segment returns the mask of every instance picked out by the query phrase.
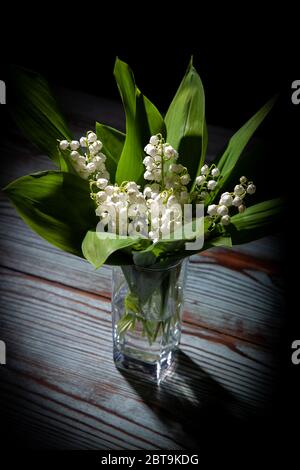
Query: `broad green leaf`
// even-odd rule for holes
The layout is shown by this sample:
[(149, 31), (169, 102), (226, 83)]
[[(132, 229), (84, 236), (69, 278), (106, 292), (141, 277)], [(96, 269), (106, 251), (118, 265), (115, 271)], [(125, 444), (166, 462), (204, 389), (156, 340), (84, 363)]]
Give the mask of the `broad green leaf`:
[[(177, 229), (172, 235), (174, 239), (161, 239), (147, 247), (146, 249), (135, 252), (133, 250), (133, 259), (135, 264), (141, 266), (150, 266), (159, 263), (165, 262), (167, 263), (193, 254), (195, 251), (185, 249), (187, 242), (191, 242), (197, 238), (201, 237), (203, 234), (203, 241), (208, 222), (208, 220), (204, 218), (205, 219), (198, 219), (198, 225), (195, 227), (195, 220), (186, 224), (181, 228)], [(197, 251), (200, 251), (200, 247)]]
[[(192, 237), (179, 240), (160, 240), (157, 242), (152, 244), (145, 249), (137, 252), (132, 251), (134, 263), (139, 266), (155, 266), (156, 265), (160, 267), (167, 266), (199, 252), (214, 247), (223, 246), (230, 247), (232, 246), (232, 242), (230, 234), (224, 232), (221, 236), (217, 231), (212, 237), (208, 229), (210, 223), (209, 219), (204, 218), (202, 225), (199, 226), (197, 234), (192, 239)], [(203, 246), (194, 250), (192, 245), (187, 245), (185, 243), (199, 237), (204, 229), (204, 241)], [(190, 224), (186, 225), (188, 232)], [(185, 248), (189, 246), (189, 250)]]
[(72, 162), (70, 156), (70, 150), (62, 150), (58, 149), (58, 152), (60, 160), (60, 171), (65, 172), (74, 173), (72, 174), (78, 175), (75, 169), (72, 164)]
[(268, 235), (275, 231), (281, 231), (284, 229), (282, 219), (284, 204), (283, 199), (277, 198), (256, 204), (246, 209), (245, 213), (237, 214), (231, 218), (231, 223), (228, 227), (228, 232), (230, 233), (233, 244), (239, 244), (248, 242)]
[(181, 258), (184, 251), (185, 240), (160, 240), (141, 251), (133, 252), (133, 259), (135, 264), (139, 266), (152, 266), (165, 260), (167, 262), (172, 261), (176, 258)]
[(202, 165), (204, 161), (208, 139), (206, 122), (205, 121), (205, 98), (204, 89), (200, 77), (191, 62), (176, 94), (166, 114), (165, 120), (167, 128), (167, 140), (179, 153), (179, 160), (183, 165), (187, 167), (191, 176), (195, 176), (199, 174)]
[(58, 106), (45, 79), (38, 74), (22, 68), (14, 67), (12, 71), (10, 108), (13, 118), (26, 137), (39, 148), (42, 152), (46, 154), (59, 166), (62, 171), (68, 171), (70, 170), (58, 148), (58, 144), (57, 140), (65, 139), (70, 140), (72, 135), (63, 117), (58, 108)]
[(148, 142), (150, 137), (150, 136), (161, 133), (165, 136), (166, 130), (164, 121), (162, 116), (158, 110), (155, 106), (146, 96), (142, 94), (140, 90), (137, 87), (137, 95), (139, 99), (137, 106), (137, 112), (136, 121), (139, 122), (138, 119), (141, 119), (141, 123), (143, 123), (140, 128), (141, 130), (143, 142), (143, 149)]
[(97, 122), (96, 125), (96, 130), (97, 136), (103, 144), (103, 153), (106, 155), (107, 159), (105, 163), (108, 170), (110, 174), (110, 180), (113, 184), (115, 181), (115, 176), (118, 163), (124, 146), (125, 140), (125, 134), (111, 127)]
[(216, 247), (225, 247), (229, 248), (232, 247), (232, 240), (230, 234), (224, 234), (224, 235), (211, 238), (209, 238), (205, 241), (201, 250), (181, 250), (179, 253), (178, 259), (182, 259), (199, 253), (208, 249)]
[(55, 171), (46, 171), (21, 177), (8, 185), (4, 190), (13, 203), (21, 217), (32, 229), (49, 242), (65, 251), (82, 256), (81, 246), (83, 238), (88, 230), (96, 226), (98, 219), (95, 214), (95, 207), (93, 202), (90, 197), (90, 192), (88, 183), (77, 176), (72, 174)]
[(209, 239), (204, 243), (203, 248), (201, 251), (204, 251), (210, 248), (215, 247), (232, 247), (232, 240), (230, 235), (228, 234), (224, 234), (224, 235)]
[(140, 138), (136, 121), (136, 107), (137, 93), (133, 74), (128, 65), (117, 58), (114, 69), (114, 73), (122, 99), (126, 117), (126, 137), (124, 146), (118, 165), (116, 175), (116, 181), (119, 185), (124, 181), (132, 180), (137, 181), (139, 180), (143, 171), (142, 157)]
[[(128, 264), (128, 259), (129, 253), (118, 251), (137, 244), (141, 242), (142, 240), (136, 238), (124, 237), (116, 237), (116, 235), (106, 232), (102, 232), (94, 230), (89, 230), (85, 236), (82, 245), (82, 251), (85, 257), (96, 269), (101, 267), (108, 259), (113, 254), (117, 251), (119, 252), (115, 254), (119, 257), (118, 265)], [(148, 243), (147, 239), (144, 243)]]
[(220, 171), (221, 177), (219, 181), (217, 190), (212, 194), (214, 195), (218, 193), (224, 186), (229, 178), (235, 167), (241, 154), (255, 131), (269, 113), (275, 103), (276, 97), (275, 97), (270, 100), (250, 119), (246, 123), (243, 127), (236, 132), (230, 140), (223, 154), (214, 162)]
[(142, 162), (144, 157), (144, 147), (148, 142), (151, 135), (159, 133), (164, 133), (164, 122), (162, 117), (156, 108), (145, 96), (141, 94), (140, 90), (136, 87), (133, 74), (128, 65), (117, 58), (114, 70), (114, 74), (117, 81), (120, 93), (122, 98), (126, 116), (126, 137), (124, 146), (118, 163), (116, 175), (116, 181), (119, 185), (124, 181), (132, 180), (138, 182), (142, 182), (142, 176), (144, 171), (144, 167)]

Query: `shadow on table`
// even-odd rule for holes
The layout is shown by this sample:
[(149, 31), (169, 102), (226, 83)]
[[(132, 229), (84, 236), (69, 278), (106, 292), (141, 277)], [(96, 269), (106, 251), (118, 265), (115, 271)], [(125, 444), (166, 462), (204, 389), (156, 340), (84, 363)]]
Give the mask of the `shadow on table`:
[(138, 377), (124, 370), (120, 371), (124, 377), (146, 404), (167, 427), (174, 441), (188, 449), (194, 449), (205, 440), (216, 437), (216, 433), (222, 434), (227, 432), (228, 428), (237, 427), (241, 421), (239, 401), (186, 354), (182, 351), (178, 351), (176, 368), (172, 376), (166, 378), (164, 382), (158, 386), (154, 383)]

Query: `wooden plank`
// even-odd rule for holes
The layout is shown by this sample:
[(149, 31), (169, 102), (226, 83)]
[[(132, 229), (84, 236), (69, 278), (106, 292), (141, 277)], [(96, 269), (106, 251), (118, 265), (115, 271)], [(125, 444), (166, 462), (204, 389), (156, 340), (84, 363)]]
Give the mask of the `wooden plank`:
[[(282, 323), (283, 293), (280, 278), (280, 262), (276, 236), (244, 246), (246, 250), (241, 246), (230, 250), (218, 249), (211, 250), (199, 256), (194, 256), (190, 262), (186, 287), (186, 310), (197, 315), (197, 322), (204, 327), (242, 338), (255, 343), (269, 346), (276, 344)], [(58, 250), (40, 238), (29, 229), (17, 215), (7, 200), (0, 196), (0, 257), (3, 266), (61, 284), (105, 296), (109, 298), (111, 289), (111, 267), (104, 266), (96, 272), (86, 261)]]
[[(1, 368), (2, 398), (9, 416), (19, 416), (20, 425), (34, 434), (38, 420), (39, 433), (50, 447), (85, 449), (172, 449), (195, 448), (199, 443), (195, 429), (202, 427), (202, 422), (195, 422), (194, 417), (209, 404), (220, 407), (220, 418), (225, 413), (238, 419), (248, 417), (264, 409), (272, 393), (271, 386), (276, 367), (270, 353), (266, 350), (244, 341), (204, 329), (192, 312), (186, 317), (183, 330), (182, 349), (177, 370), (159, 389), (150, 384), (122, 374), (115, 369), (112, 359), (112, 349), (109, 299), (10, 270), (1, 268), (1, 274), (4, 280), (1, 284), (5, 299), (1, 306), (1, 334), (6, 340), (8, 353), (7, 367)], [(193, 424), (188, 432), (188, 422)]]

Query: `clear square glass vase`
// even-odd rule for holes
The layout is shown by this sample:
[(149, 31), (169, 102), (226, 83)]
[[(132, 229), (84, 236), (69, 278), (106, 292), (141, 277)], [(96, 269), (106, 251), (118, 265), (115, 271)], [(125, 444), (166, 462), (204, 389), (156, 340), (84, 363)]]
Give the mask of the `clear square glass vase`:
[(112, 288), (112, 313), (114, 360), (117, 367), (149, 377), (159, 383), (172, 369), (174, 363), (176, 350), (180, 342), (183, 305), (183, 295), (185, 287), (187, 267), (188, 259), (163, 268), (145, 268), (134, 265), (113, 267)]

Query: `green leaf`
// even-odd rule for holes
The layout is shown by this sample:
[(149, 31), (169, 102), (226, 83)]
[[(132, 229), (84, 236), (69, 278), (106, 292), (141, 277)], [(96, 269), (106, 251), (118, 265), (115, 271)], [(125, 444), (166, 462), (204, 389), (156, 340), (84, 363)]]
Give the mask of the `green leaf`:
[(153, 266), (158, 263), (164, 260), (172, 262), (176, 259), (182, 255), (183, 248), (185, 241), (183, 240), (160, 240), (141, 251), (133, 252), (133, 259), (135, 264), (139, 266)]
[(134, 326), (136, 321), (135, 315), (131, 314), (132, 313), (127, 313), (121, 317), (117, 324), (117, 334), (120, 335), (121, 335), (127, 332), (128, 330), (133, 329)]
[(244, 243), (261, 238), (261, 237), (266, 236), (276, 231), (282, 231), (283, 228), (282, 223), (282, 217), (284, 205), (284, 201), (280, 198), (276, 198), (256, 204), (246, 209), (245, 213), (237, 214), (231, 218), (231, 223), (227, 229), (231, 236), (232, 242), (234, 244), (239, 244)]
[(140, 91), (136, 86), (133, 74), (128, 65), (117, 58), (114, 70), (114, 74), (117, 81), (120, 93), (122, 98), (126, 116), (126, 137), (124, 146), (118, 163), (116, 175), (116, 181), (119, 185), (124, 181), (131, 181), (142, 182), (142, 176), (144, 171), (144, 167), (142, 162), (144, 157), (144, 147), (148, 142), (151, 135), (159, 133), (164, 133), (164, 122), (162, 117), (157, 109)]
[(219, 246), (226, 247), (232, 247), (232, 239), (230, 235), (231, 234), (224, 234), (224, 235), (209, 239), (204, 243), (203, 248), (201, 251), (214, 247), (221, 247)]
[(255, 131), (266, 117), (272, 108), (276, 100), (276, 96), (270, 100), (250, 119), (246, 123), (243, 127), (236, 132), (230, 140), (223, 154), (214, 162), (220, 171), (221, 177), (218, 184), (217, 190), (212, 194), (212, 198), (223, 188), (235, 167), (241, 154)]
[(98, 139), (103, 143), (103, 153), (106, 155), (107, 159), (105, 163), (108, 170), (110, 174), (110, 180), (113, 184), (115, 181), (115, 176), (118, 163), (124, 146), (125, 140), (125, 134), (111, 127), (97, 122), (96, 125), (96, 131)]
[(60, 150), (58, 147), (58, 152), (60, 160), (60, 171), (64, 172), (68, 172), (73, 174), (78, 175), (72, 164), (70, 157), (70, 151), (68, 150)]
[(14, 67), (12, 70), (10, 110), (13, 118), (26, 137), (39, 148), (42, 152), (46, 154), (59, 166), (62, 171), (70, 171), (59, 149), (57, 139), (60, 140), (64, 139), (71, 140), (72, 135), (62, 115), (59, 110), (56, 102), (45, 79), (36, 73), (19, 67)]
[(66, 251), (82, 257), (81, 244), (86, 232), (97, 224), (98, 219), (95, 214), (95, 207), (93, 202), (90, 197), (90, 192), (88, 183), (77, 176), (72, 174), (55, 171), (46, 171), (21, 177), (8, 185), (4, 190), (13, 203), (21, 217), (32, 229), (49, 242), (65, 251)]
[(208, 139), (206, 122), (205, 121), (205, 97), (203, 85), (197, 72), (191, 62), (176, 94), (167, 112), (165, 119), (167, 130), (167, 140), (179, 153), (179, 161), (188, 168), (190, 175), (195, 176), (199, 174), (204, 161)]
[(126, 295), (125, 300), (125, 302), (124, 303), (126, 312), (131, 311), (129, 312), (138, 313), (140, 312), (140, 307), (139, 302), (140, 304), (139, 298), (138, 296), (130, 292)]
[[(123, 253), (118, 251), (132, 246), (141, 242), (142, 239), (126, 237), (119, 237), (114, 234), (107, 232), (102, 232), (94, 230), (89, 230), (85, 236), (82, 245), (82, 251), (86, 259), (97, 269), (101, 267), (108, 259), (113, 254), (117, 251), (119, 252), (115, 254), (119, 256), (119, 265), (122, 265), (124, 259), (124, 264), (128, 264), (128, 253)], [(145, 239), (145, 243), (149, 244), (149, 241)]]
[(145, 96), (141, 92), (137, 87), (137, 98), (138, 96), (136, 121), (138, 124), (141, 123), (140, 127), (141, 135), (143, 141), (142, 143), (143, 149), (149, 141), (150, 136), (161, 133), (165, 136), (166, 133), (165, 124), (162, 116), (158, 110), (152, 102)]
[(208, 224), (208, 220), (199, 218), (197, 227), (195, 224), (195, 220), (185, 224), (179, 228), (172, 234), (174, 239), (161, 239), (147, 247), (146, 249), (135, 252), (133, 250), (133, 259), (135, 264), (141, 266), (152, 266), (158, 263), (170, 264), (175, 262), (175, 261), (195, 253), (195, 251), (185, 249), (185, 244), (194, 240), (204, 234)]

